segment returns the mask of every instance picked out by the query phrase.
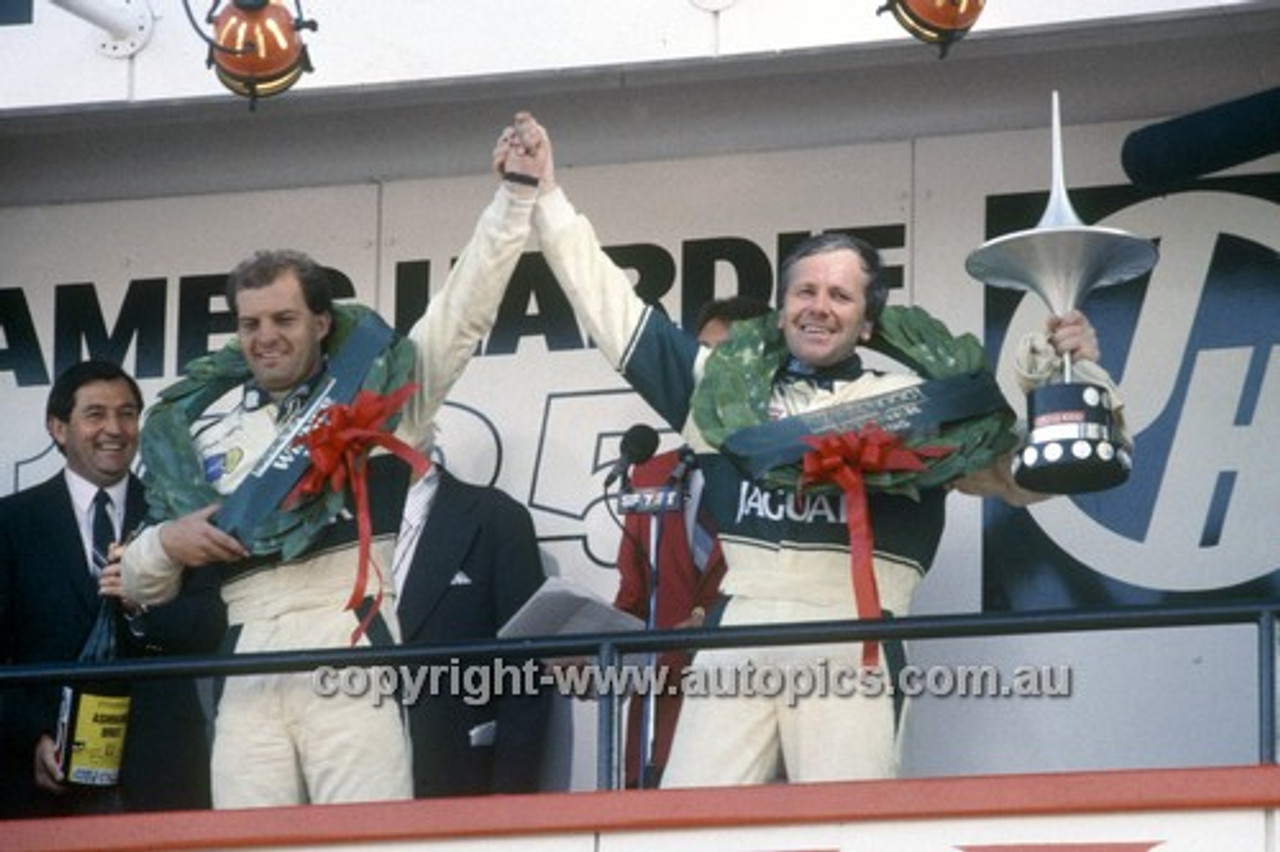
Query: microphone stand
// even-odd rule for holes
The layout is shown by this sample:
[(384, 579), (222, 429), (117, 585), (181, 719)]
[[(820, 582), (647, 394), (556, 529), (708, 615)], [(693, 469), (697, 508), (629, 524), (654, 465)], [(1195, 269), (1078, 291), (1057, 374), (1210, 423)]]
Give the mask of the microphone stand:
[[(650, 777), (656, 777), (656, 752), (658, 701), (657, 676), (658, 652), (650, 652), (646, 658), (651, 677), (641, 712), (641, 737), (637, 783), (640, 789), (648, 789)], [(658, 598), (661, 557), (660, 547), (668, 516), (673, 512), (661, 511), (650, 517), (647, 566), (649, 571), (648, 604), (646, 622), (646, 631), (657, 631)], [(681, 459), (677, 459), (677, 469), (681, 472), (668, 481), (668, 487), (675, 487), (680, 497), (678, 504), (678, 517), (680, 521), (680, 533), (684, 534), (686, 503), (687, 499), (686, 486), (690, 467)]]
[[(657, 652), (649, 652), (646, 662), (652, 677), (644, 701), (641, 718), (641, 740), (639, 752), (638, 787), (643, 790), (649, 786), (649, 778), (655, 769), (654, 762), (656, 747), (657, 691), (654, 687), (657, 667)], [(648, 555), (649, 587), (646, 630), (650, 632), (657, 630), (657, 615), (660, 555), (658, 548), (661, 540), (661, 529), (665, 521), (666, 512), (659, 512), (650, 519), (649, 530)]]

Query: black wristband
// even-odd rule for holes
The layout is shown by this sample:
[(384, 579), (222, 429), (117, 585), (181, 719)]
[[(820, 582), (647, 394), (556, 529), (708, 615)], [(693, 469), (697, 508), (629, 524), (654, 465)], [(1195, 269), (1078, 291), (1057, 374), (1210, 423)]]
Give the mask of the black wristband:
[(518, 184), (537, 188), (540, 182), (539, 178), (523, 173), (508, 171), (502, 171), (502, 178), (507, 181)]

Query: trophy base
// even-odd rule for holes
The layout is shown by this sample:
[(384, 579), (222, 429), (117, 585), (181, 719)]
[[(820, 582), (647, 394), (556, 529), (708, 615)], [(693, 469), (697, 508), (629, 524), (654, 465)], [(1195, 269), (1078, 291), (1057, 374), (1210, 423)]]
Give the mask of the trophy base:
[(1132, 467), (1130, 451), (1120, 440), (1113, 425), (1107, 390), (1101, 386), (1084, 383), (1045, 385), (1028, 394), (1028, 421), (1031, 425), (1026, 445), (1017, 453), (1014, 464), (1014, 480), (1024, 488), (1041, 493), (1070, 494), (1105, 490), (1119, 485), (1127, 480)]

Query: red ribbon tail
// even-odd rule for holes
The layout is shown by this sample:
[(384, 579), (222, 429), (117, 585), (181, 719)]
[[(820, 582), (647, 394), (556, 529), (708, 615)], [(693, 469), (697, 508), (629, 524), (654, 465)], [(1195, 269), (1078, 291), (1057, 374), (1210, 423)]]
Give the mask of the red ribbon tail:
[(355, 504), (358, 535), (358, 561), (353, 587), (345, 609), (358, 612), (367, 594), (371, 561), (378, 578), (378, 589), (369, 611), (363, 615), (351, 638), (353, 645), (363, 637), (379, 612), (383, 596), (382, 571), (372, 558), (372, 523), (370, 515), (367, 473), (367, 458), (372, 447), (380, 446), (402, 459), (420, 476), (429, 469), (429, 460), (399, 439), (383, 431), (389, 418), (409, 400), (418, 387), (413, 383), (407, 383), (391, 393), (382, 396), (366, 389), (358, 392), (350, 405), (332, 405), (306, 434), (295, 441), (306, 448), (311, 461), (308, 469), (286, 498), (284, 505), (291, 508), (302, 498), (321, 494), (326, 488), (340, 494), (349, 483)]
[[(366, 469), (363, 456), (356, 460), (349, 460), (352, 470), (350, 479), (357, 510), (358, 552), (357, 574), (346, 609), (358, 612), (366, 594), (371, 556), (372, 525), (369, 511)], [(368, 612), (364, 614), (351, 636), (351, 644), (355, 645), (367, 632), (375, 617), (379, 614), (382, 598), (381, 583)]]
[[(852, 582), (858, 617), (863, 620), (877, 620), (884, 617), (874, 570), (874, 553), (866, 494), (859, 474), (847, 478), (855, 482), (843, 482), (847, 503)], [(869, 668), (878, 667), (880, 662), (879, 641), (867, 640), (862, 643), (862, 666)]]
[(363, 600), (368, 583), (368, 578), (372, 531), (372, 526), (369, 509), (365, 466), (362, 459), (352, 464), (354, 468), (351, 478), (351, 484), (356, 507), (358, 538), (358, 562), (356, 578), (347, 606), (348, 610), (356, 610)]
[(374, 433), (369, 436), (369, 443), (377, 445), (398, 457), (411, 467), (415, 476), (420, 477), (426, 474), (430, 467), (430, 459), (419, 452), (403, 441), (393, 435), (385, 433)]
[[(879, 460), (885, 457), (884, 449), (893, 447), (897, 440), (871, 424), (858, 433), (846, 433), (805, 440), (813, 449), (804, 456), (802, 482), (833, 482), (841, 488), (846, 498), (850, 553), (850, 570), (857, 614), (860, 620), (880, 620), (883, 615), (874, 568), (874, 548), (863, 471), (877, 469)], [(869, 668), (878, 667), (880, 662), (880, 642), (865, 640), (862, 644), (862, 666)]]
[(364, 614), (356, 628), (352, 632), (350, 639), (351, 646), (357, 645), (360, 639), (367, 634), (368, 630), (375, 618), (379, 615), (384, 595), (381, 586), (374, 598), (368, 612)]

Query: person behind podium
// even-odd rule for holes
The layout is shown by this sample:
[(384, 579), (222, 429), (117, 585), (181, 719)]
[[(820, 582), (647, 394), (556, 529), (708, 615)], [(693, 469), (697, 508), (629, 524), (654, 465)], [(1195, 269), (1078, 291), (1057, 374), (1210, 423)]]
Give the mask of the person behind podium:
[[(680, 488), (686, 496), (683, 506), (653, 515), (637, 511), (626, 516), (616, 561), (620, 581), (613, 605), (659, 629), (702, 627), (709, 615), (714, 622), (725, 565), (713, 520), (701, 509), (702, 473), (690, 462), (688, 445), (656, 455), (632, 469), (630, 481), (636, 488)], [(649, 698), (634, 695), (629, 704), (624, 778), (628, 787), (656, 787), (666, 763), (681, 704), (679, 692), (669, 692)], [(770, 313), (768, 303), (744, 295), (712, 300), (701, 306), (694, 326), (698, 343), (711, 348), (728, 338), (733, 323)], [(692, 656), (684, 650), (663, 653), (657, 662), (676, 678)]]
[[(846, 451), (887, 445), (925, 465), (939, 458), (926, 446), (903, 448), (883, 429), (856, 427), (814, 438), (812, 469), (793, 461), (756, 470), (752, 455), (725, 447), (750, 425), (777, 436), (772, 423), (803, 424), (786, 418), (861, 402), (893, 400), (922, 385), (920, 376), (866, 369), (858, 353), (882, 321), (889, 291), (875, 247), (841, 232), (813, 235), (789, 251), (779, 266), (776, 315), (736, 324), (728, 341), (709, 350), (635, 295), (628, 276), (604, 253), (591, 226), (558, 186), (549, 160), (539, 192), (533, 221), (544, 256), (602, 354), (693, 448), (706, 480), (702, 499), (716, 521), (727, 567), (721, 590), (729, 597), (720, 626), (844, 620), (905, 614), (917, 584), (933, 561), (944, 523), (943, 504), (949, 490), (1002, 498), (1017, 506), (1044, 497), (1020, 489), (1010, 473), (1008, 452), (987, 444), (961, 450), (946, 466), (958, 476), (910, 495), (877, 488), (853, 494), (826, 481), (824, 472), (850, 470)], [(835, 691), (772, 695), (767, 683), (747, 677), (729, 688), (686, 693), (662, 787), (680, 787), (767, 783), (782, 773), (792, 782), (888, 777), (897, 772), (896, 705), (883, 693)], [(713, 685), (726, 673), (766, 670), (776, 674), (838, 670), (874, 684), (891, 678), (885, 659), (892, 649), (869, 642), (815, 646), (713, 649), (697, 652), (691, 676)], [(1083, 315), (1077, 311), (1049, 320), (1044, 348), (1080, 363), (1100, 357), (1096, 333)], [(986, 416), (1014, 419), (997, 387)], [(859, 537), (856, 561), (849, 519), (863, 517), (872, 535)], [(773, 457), (801, 442), (755, 445)], [(533, 122), (527, 130), (549, 149), (546, 131)], [(1003, 427), (990, 431), (1011, 448), (1015, 438)], [(927, 433), (930, 423), (914, 422), (915, 434)]]
[[(498, 488), (464, 482), (438, 464), (409, 488), (392, 572), (398, 589), (396, 608), (404, 645), (432, 645), (492, 641), (506, 622), (524, 605), (545, 580), (534, 524), (529, 509)], [(418, 798), (537, 792), (551, 709), (551, 691), (514, 689), (498, 675), (494, 662), (485, 692), (424, 691), (406, 706), (412, 745), (415, 794)], [(489, 667), (492, 661), (476, 659), (464, 665)]]
[[(54, 477), (0, 499), (0, 664), (44, 664), (74, 661), (90, 633), (103, 596), (118, 596), (117, 567), (94, 552), (93, 519), (97, 500), (105, 501), (114, 541), (125, 537), (146, 515), (143, 484), (130, 470), (136, 455), (143, 398), (135, 379), (114, 362), (86, 359), (62, 371), (50, 389), (46, 409), (46, 428), (66, 463)], [(54, 732), (58, 717), (59, 685), (45, 683), (0, 695), (0, 819), (66, 816), (96, 813), (202, 809), (209, 807), (209, 749), (206, 721), (195, 681), (188, 678), (134, 680), (118, 786), (95, 787), (68, 783), (55, 756)], [(165, 605), (145, 610), (129, 600), (121, 600), (126, 626), (118, 635), (121, 657), (213, 653), (227, 625), (214, 569), (202, 569), (189, 573), (181, 592)]]
[[(224, 565), (222, 592), (231, 626), (228, 647), (236, 653), (327, 648), (397, 642), (393, 587), (358, 593), (361, 580), (357, 525), (341, 512), (300, 555), (290, 559), (252, 558), (246, 544), (214, 525), (217, 502), (146, 528), (125, 551), (122, 565), (127, 595), (150, 605), (170, 599), (181, 586), (184, 568), (213, 564)], [(397, 702), (374, 703), (366, 696), (318, 695), (307, 672), (228, 677), (218, 703), (212, 761), (212, 787), (214, 808), (407, 799), (413, 796), (410, 746)], [(258, 252), (233, 269), (228, 279), (227, 300), (236, 320), (237, 341), (250, 374), (234, 393), (230, 410), (210, 423), (200, 422), (189, 430), (205, 478), (221, 496), (231, 494), (270, 445), (312, 401), (342, 349), (333, 345), (337, 306), (332, 302), (326, 272), (306, 254), (289, 249)], [(510, 144), (514, 130), (507, 130), (494, 149), (493, 165), (504, 177), (442, 288), (407, 336), (412, 348), (411, 382), (417, 387), (402, 409), (395, 435), (405, 446), (424, 452), (431, 440), (431, 420), (494, 319), (502, 294), (529, 235), (532, 206), (545, 157)], [(371, 456), (368, 470), (372, 563), (390, 566), (405, 491), (378, 487), (378, 463), (399, 464), (391, 453)], [(143, 428), (142, 448), (162, 439), (148, 430), (154, 415)], [(177, 453), (180, 438), (154, 450)]]

